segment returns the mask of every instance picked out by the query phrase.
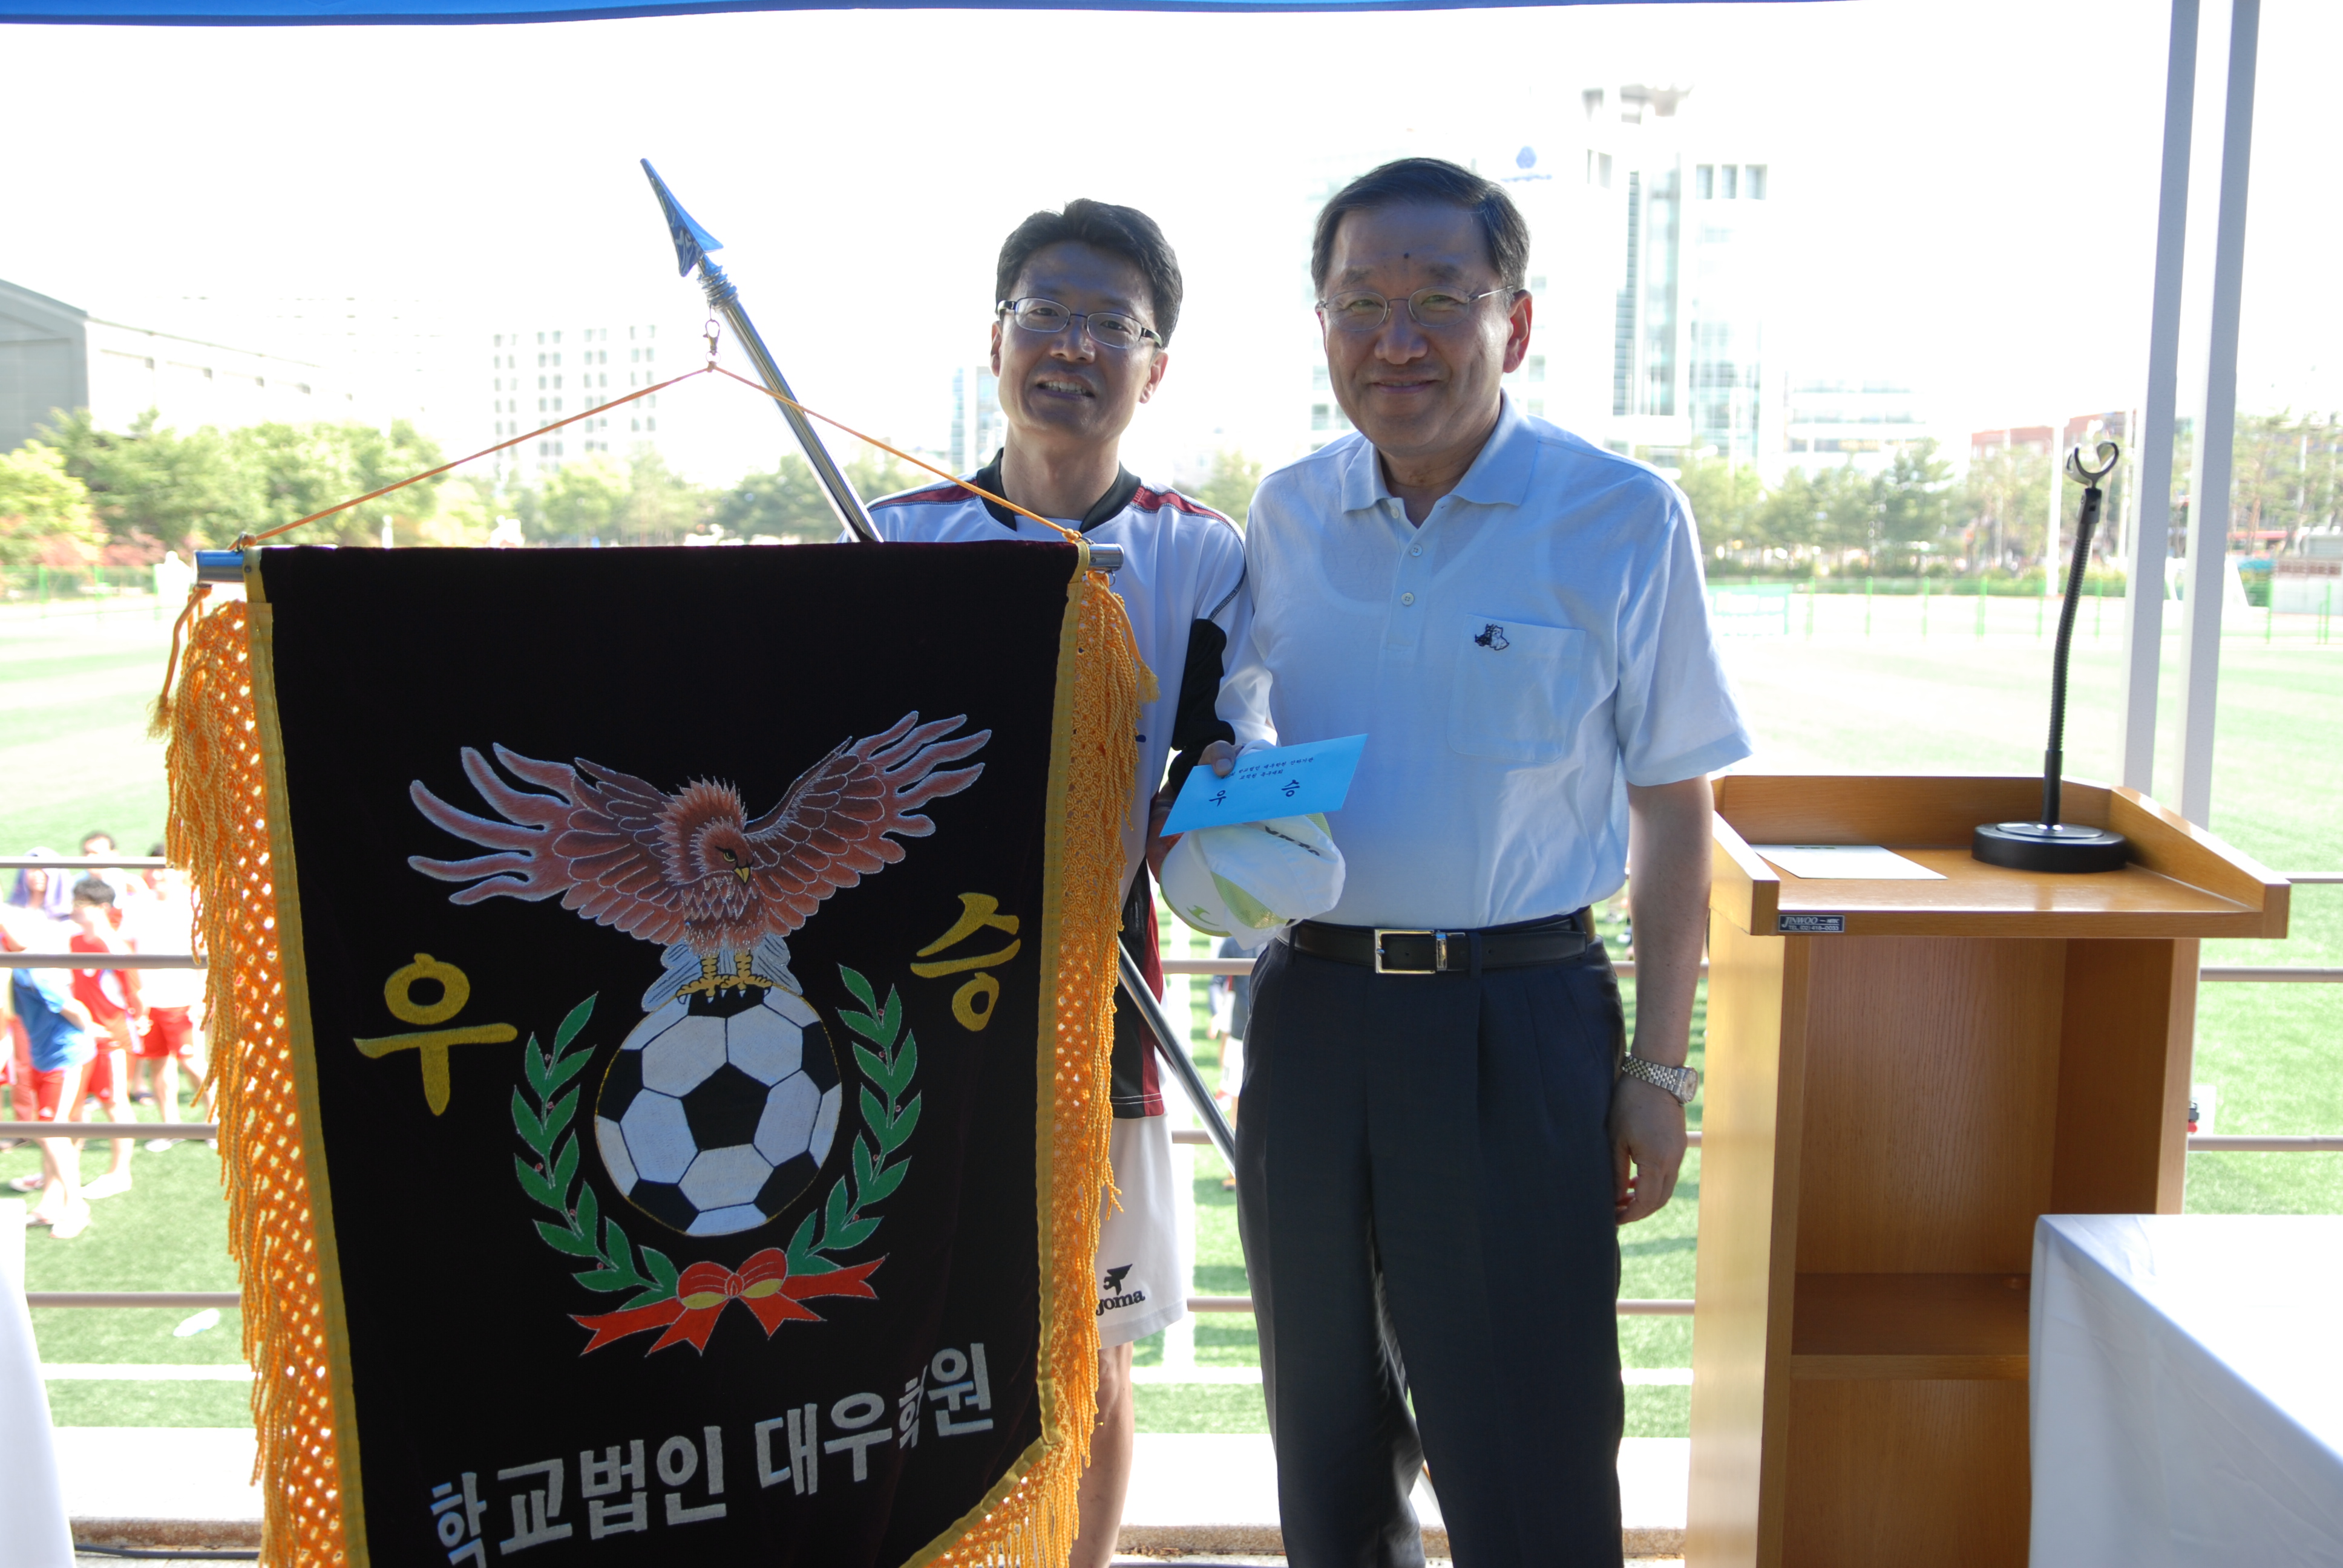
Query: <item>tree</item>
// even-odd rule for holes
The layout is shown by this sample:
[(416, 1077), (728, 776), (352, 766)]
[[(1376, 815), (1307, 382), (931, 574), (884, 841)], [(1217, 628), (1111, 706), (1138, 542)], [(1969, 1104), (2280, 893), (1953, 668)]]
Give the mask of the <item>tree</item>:
[(1241, 528), (1246, 524), (1252, 498), (1263, 476), (1264, 464), (1248, 457), (1240, 450), (1224, 448), (1215, 452), (1208, 476), (1193, 491), (1194, 498), (1232, 518)]
[(785, 455), (773, 470), (746, 474), (732, 488), (716, 494), (711, 518), (729, 536), (742, 538), (769, 537), (819, 542), (836, 538), (840, 527), (809, 465), (800, 457)]
[(1686, 454), (1680, 466), (1677, 483), (1689, 503), (1702, 539), (1713, 550), (1724, 549), (1745, 560), (1782, 544), (1765, 536), (1765, 493), (1755, 467), (1735, 464), (1705, 450)]
[(709, 511), (713, 497), (669, 468), (661, 456), (644, 447), (631, 458), (627, 474), (627, 497), (621, 518), (620, 535), (630, 544), (672, 544), (696, 529)]
[(63, 453), (37, 442), (29, 442), (15, 451), (0, 456), (0, 565), (27, 565), (49, 559), (62, 545), (75, 558), (92, 559), (105, 535), (93, 513), (87, 487), (68, 472)]
[(859, 496), (867, 500), (938, 482), (933, 476), (873, 447), (866, 447), (845, 467), (844, 473)]
[(1949, 463), (1937, 457), (1936, 441), (1926, 439), (1911, 447), (1899, 448), (1889, 468), (1872, 482), (1878, 536), (1891, 568), (1901, 571), (1908, 561), (1916, 567), (1930, 552), (1951, 538), (1958, 526)]
[[(248, 472), (257, 505), (244, 527), (255, 534), (290, 522), (435, 467), (443, 460), (440, 448), (403, 419), (386, 431), (360, 423), (260, 424), (237, 429), (228, 436), (229, 449)], [(417, 543), (422, 523), (433, 515), (439, 479), (434, 478), (308, 525), (296, 542), (359, 546), (380, 543), (384, 520), (394, 522), (394, 538)]]
[(581, 545), (592, 541), (617, 545), (624, 536), (623, 525), (633, 492), (630, 474), (608, 457), (598, 454), (564, 464), (539, 485), (521, 494), (518, 509), (525, 536), (534, 541)]
[(2036, 564), (2041, 559), (2050, 479), (2049, 459), (2038, 451), (2006, 446), (1971, 463), (1958, 504), (1966, 517), (1968, 553), (1973, 560), (1993, 568)]
[(250, 476), (222, 433), (207, 426), (185, 436), (159, 424), (157, 411), (150, 407), (122, 432), (98, 430), (88, 409), (59, 415), (55, 425), (42, 433), (63, 457), (66, 470), (87, 487), (93, 509), (109, 537), (118, 542), (156, 541), (166, 548), (226, 547), (252, 525), (259, 506)]

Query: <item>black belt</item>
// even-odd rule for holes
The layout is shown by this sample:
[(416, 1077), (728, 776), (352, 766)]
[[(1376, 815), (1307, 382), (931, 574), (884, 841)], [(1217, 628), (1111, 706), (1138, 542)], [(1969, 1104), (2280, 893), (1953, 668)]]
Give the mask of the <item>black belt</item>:
[(1421, 975), (1475, 969), (1501, 970), (1546, 966), (1581, 957), (1591, 944), (1593, 926), (1590, 910), (1583, 910), (1574, 914), (1535, 922), (1471, 930), (1351, 927), (1304, 920), (1291, 928), (1291, 941), (1298, 950), (1317, 957), (1373, 968), (1377, 973)]

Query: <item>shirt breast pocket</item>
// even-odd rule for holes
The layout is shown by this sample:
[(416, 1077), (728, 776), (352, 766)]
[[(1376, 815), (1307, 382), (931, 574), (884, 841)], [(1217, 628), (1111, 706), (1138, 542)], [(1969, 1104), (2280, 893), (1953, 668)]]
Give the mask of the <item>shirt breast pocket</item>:
[(1461, 754), (1516, 762), (1544, 762), (1556, 759), (1569, 745), (1594, 674), (1586, 666), (1590, 639), (1581, 630), (1476, 614), (1453, 634), (1459, 639), (1448, 724), (1450, 747)]

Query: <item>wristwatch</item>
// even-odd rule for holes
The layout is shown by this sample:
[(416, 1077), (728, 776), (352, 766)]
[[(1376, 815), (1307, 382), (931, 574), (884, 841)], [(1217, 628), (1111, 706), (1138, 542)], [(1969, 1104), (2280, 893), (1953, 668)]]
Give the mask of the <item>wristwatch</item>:
[(1668, 1092), (1681, 1103), (1688, 1104), (1699, 1091), (1700, 1073), (1690, 1067), (1669, 1067), (1630, 1054), (1624, 1059), (1621, 1069), (1623, 1073)]

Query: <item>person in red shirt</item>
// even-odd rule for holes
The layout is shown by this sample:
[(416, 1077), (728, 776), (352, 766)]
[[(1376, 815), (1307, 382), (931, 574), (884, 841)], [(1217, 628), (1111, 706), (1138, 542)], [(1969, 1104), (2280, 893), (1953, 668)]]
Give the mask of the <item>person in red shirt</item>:
[[(132, 970), (75, 970), (72, 991), (103, 1037), (84, 1089), (84, 1104), (101, 1101), (110, 1120), (124, 1123), (136, 1119), (131, 1108), (128, 1053), (134, 1042), (133, 1017), (143, 1018), (146, 1010)], [(125, 950), (111, 920), (114, 894), (111, 885), (93, 875), (76, 883), (73, 892), (73, 922), (78, 929), (68, 945), (75, 953), (108, 953)], [(80, 1193), (86, 1201), (106, 1198), (131, 1189), (130, 1162), (136, 1141), (126, 1137), (114, 1140), (113, 1163), (106, 1174), (88, 1183)]]

